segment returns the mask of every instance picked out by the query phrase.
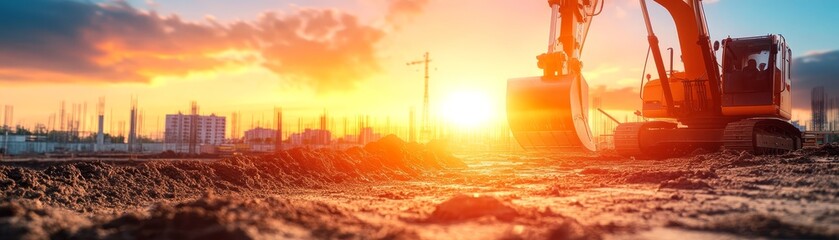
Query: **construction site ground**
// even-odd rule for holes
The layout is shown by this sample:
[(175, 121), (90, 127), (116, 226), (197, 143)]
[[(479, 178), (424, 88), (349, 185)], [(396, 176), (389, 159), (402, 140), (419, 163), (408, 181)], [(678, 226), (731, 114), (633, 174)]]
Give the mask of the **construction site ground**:
[(82, 161), (47, 162), (38, 160), (0, 163), (0, 236), (31, 239), (209, 239), (615, 239), (733, 239), (756, 238), (839, 239), (839, 147), (832, 146), (795, 152), (780, 156), (756, 156), (737, 152), (695, 153), (683, 158), (656, 160), (625, 158), (606, 153), (582, 155), (558, 155), (507, 153), (449, 155), (430, 147), (412, 145), (392, 139), (389, 144), (344, 151), (298, 149), (278, 155), (247, 155), (218, 160)]

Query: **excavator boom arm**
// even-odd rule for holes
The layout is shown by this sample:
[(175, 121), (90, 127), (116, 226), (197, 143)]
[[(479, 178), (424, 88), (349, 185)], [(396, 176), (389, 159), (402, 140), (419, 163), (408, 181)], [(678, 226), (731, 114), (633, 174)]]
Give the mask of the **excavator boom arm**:
[[(681, 57), (684, 67), (685, 79), (706, 81), (709, 88), (709, 95), (713, 108), (713, 113), (717, 115), (720, 113), (721, 92), (720, 89), (721, 83), (717, 60), (712, 49), (707, 24), (704, 13), (704, 9), (700, 0), (654, 0), (669, 12), (674, 22), (677, 32), (682, 56)], [(665, 84), (666, 77), (660, 77), (663, 87)], [(657, 68), (664, 68), (663, 63), (657, 63)], [(668, 101), (668, 107), (672, 108), (673, 103)], [(664, 94), (670, 94), (669, 90), (665, 90)], [(653, 49), (653, 52), (658, 51), (658, 49)], [(643, 6), (644, 0), (640, 0)]]

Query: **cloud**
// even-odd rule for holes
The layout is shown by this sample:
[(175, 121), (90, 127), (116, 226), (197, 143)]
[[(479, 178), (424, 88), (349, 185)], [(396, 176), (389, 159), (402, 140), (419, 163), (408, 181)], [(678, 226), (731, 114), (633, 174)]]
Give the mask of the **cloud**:
[[(307, 85), (319, 93), (349, 88), (379, 72), (376, 46), (387, 33), (384, 29), (360, 22), (356, 16), (338, 10), (299, 8), (288, 13), (266, 12), (255, 20), (226, 23), (220, 23), (210, 18), (203, 22), (191, 22), (180, 19), (177, 15), (165, 16), (135, 8), (122, 1), (97, 4), (65, 0), (31, 0), (27, 1), (0, 1), (0, 44), (0, 82), (39, 82), (114, 83), (131, 82), (146, 83), (158, 76), (184, 76), (191, 73), (216, 70), (228, 67), (259, 64), (272, 71), (289, 84)], [(427, 0), (392, 0), (386, 18), (415, 15), (421, 11)]]
[(27, 2), (9, 1), (0, 2), (0, 28), (4, 29), (4, 34), (0, 35), (0, 71), (6, 80), (62, 82), (146, 82), (155, 75), (183, 75), (190, 71), (208, 70), (228, 64), (224, 59), (214, 58), (211, 54), (242, 46), (243, 42), (239, 39), (232, 39), (225, 28), (214, 26), (207, 26), (184, 22), (176, 17), (164, 17), (151, 13), (141, 12), (121, 2), (100, 5), (71, 1), (36, 0)]
[(397, 23), (412, 17), (422, 12), (427, 4), (428, 4), (429, 0), (390, 0), (389, 3), (388, 12), (386, 18), (389, 22), (393, 23)]
[(832, 97), (839, 97), (839, 67), (839, 50), (825, 51), (812, 52), (800, 57), (794, 59), (792, 65), (792, 80), (793, 108), (810, 110), (811, 89), (818, 86), (825, 86), (825, 92)]
[[(639, 97), (639, 93), (631, 87), (627, 87), (614, 89), (610, 89), (603, 85), (590, 89), (589, 95), (592, 100), (599, 98), (602, 104), (601, 108), (605, 110), (614, 110), (633, 111), (641, 109), (641, 100)], [(593, 104), (592, 107), (596, 107)]]
[(301, 9), (293, 15), (283, 16), (272, 13), (263, 15), (252, 27), (264, 60), (263, 66), (283, 77), (312, 87), (320, 92), (350, 88), (356, 83), (379, 71), (375, 45), (386, 35), (383, 30), (361, 24), (355, 16), (332, 10), (310, 9)]

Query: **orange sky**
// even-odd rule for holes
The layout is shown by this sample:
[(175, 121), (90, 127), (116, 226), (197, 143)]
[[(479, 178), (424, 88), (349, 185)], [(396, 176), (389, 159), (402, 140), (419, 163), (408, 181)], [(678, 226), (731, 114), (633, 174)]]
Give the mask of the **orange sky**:
[[(152, 15), (169, 26), (165, 31), (183, 32), (169, 39), (143, 38), (143, 31), (132, 32), (121, 29), (84, 32), (101, 53), (90, 61), (106, 69), (82, 73), (64, 73), (26, 68), (0, 68), (0, 76), (16, 76), (20, 79), (7, 80), (0, 92), (0, 104), (15, 106), (15, 122), (30, 126), (37, 122), (45, 123), (50, 114), (57, 112), (59, 102), (76, 103), (88, 102), (88, 114), (94, 115), (97, 98), (106, 97), (106, 113), (113, 109), (117, 121), (127, 119), (130, 96), (137, 96), (140, 108), (146, 112), (146, 131), (156, 131), (156, 120), (165, 114), (187, 111), (191, 100), (198, 101), (202, 113), (228, 115), (235, 110), (244, 114), (243, 121), (249, 123), (251, 117), (270, 119), (273, 107), (283, 107), (288, 118), (306, 117), (313, 118), (325, 108), (335, 117), (359, 115), (390, 116), (399, 121), (407, 120), (408, 107), (422, 108), (422, 73), (418, 66), (405, 66), (406, 62), (420, 59), (425, 51), (430, 51), (433, 60), (431, 74), (431, 98), (433, 115), (442, 112), (444, 101), (465, 92), (487, 95), (493, 119), (503, 120), (506, 79), (541, 74), (535, 63), (535, 56), (546, 50), (549, 12), (545, 1), (485, 1), (471, 0), (449, 1), (411, 1), (362, 0), (347, 9), (310, 7), (302, 3), (264, 10), (273, 14), (239, 16), (237, 21), (226, 19), (205, 20), (174, 17), (177, 13), (167, 11), (165, 2), (159, 4), (160, 15)], [(636, 0), (608, 0), (602, 15), (594, 20), (583, 56), (585, 76), (592, 87), (592, 94), (607, 96), (604, 102), (606, 110), (627, 113), (641, 102), (632, 96), (638, 87), (646, 48), (646, 38)], [(672, 25), (662, 9), (657, 7), (652, 8), (657, 31), (662, 39), (661, 47), (676, 46)], [(303, 33), (294, 39), (277, 32), (277, 24), (292, 24), (296, 18), (307, 19), (309, 26), (328, 26), (321, 29), (302, 29)], [(343, 35), (330, 27), (336, 21), (352, 25), (354, 30)], [(224, 36), (203, 33), (208, 30), (225, 32)]]

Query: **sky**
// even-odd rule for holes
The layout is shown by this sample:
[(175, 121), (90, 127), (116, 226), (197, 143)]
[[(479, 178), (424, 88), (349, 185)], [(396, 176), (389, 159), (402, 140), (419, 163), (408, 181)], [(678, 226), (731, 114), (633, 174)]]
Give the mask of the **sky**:
[[(506, 79), (540, 75), (534, 56), (546, 51), (549, 11), (546, 1), (458, 0), (314, 0), (304, 1), (270, 0), (229, 1), (223, 0), (140, 0), (116, 1), (31, 0), (0, 2), (0, 58), (0, 105), (14, 105), (13, 122), (29, 126), (44, 122), (57, 113), (61, 101), (65, 101), (68, 112), (72, 104), (87, 104), (87, 115), (94, 115), (98, 98), (106, 97), (105, 113), (118, 121), (127, 119), (132, 96), (146, 117), (146, 131), (160, 131), (162, 115), (188, 111), (191, 100), (199, 103), (201, 113), (229, 116), (234, 111), (241, 112), (245, 122), (270, 122), (273, 108), (282, 106), (285, 117), (314, 119), (325, 110), (337, 117), (364, 114), (407, 122), (409, 108), (422, 109), (422, 67), (405, 63), (419, 60), (425, 52), (431, 52), (430, 91), (432, 117), (443, 118), (481, 108), (480, 118), (503, 121)], [(821, 85), (838, 92), (839, 43), (838, 13), (839, 1), (825, 0), (797, 1), (769, 0), (704, 0), (712, 39), (783, 33), (796, 57), (793, 67), (794, 118), (809, 120), (809, 89)], [(603, 14), (593, 20), (582, 58), (592, 96), (602, 96), (605, 110), (625, 114), (639, 108), (638, 90), (647, 47), (646, 35), (637, 0), (607, 0)], [(671, 19), (664, 9), (651, 2), (651, 16), (663, 50), (674, 46), (678, 56), (678, 45)], [(651, 62), (645, 72), (655, 71)]]

